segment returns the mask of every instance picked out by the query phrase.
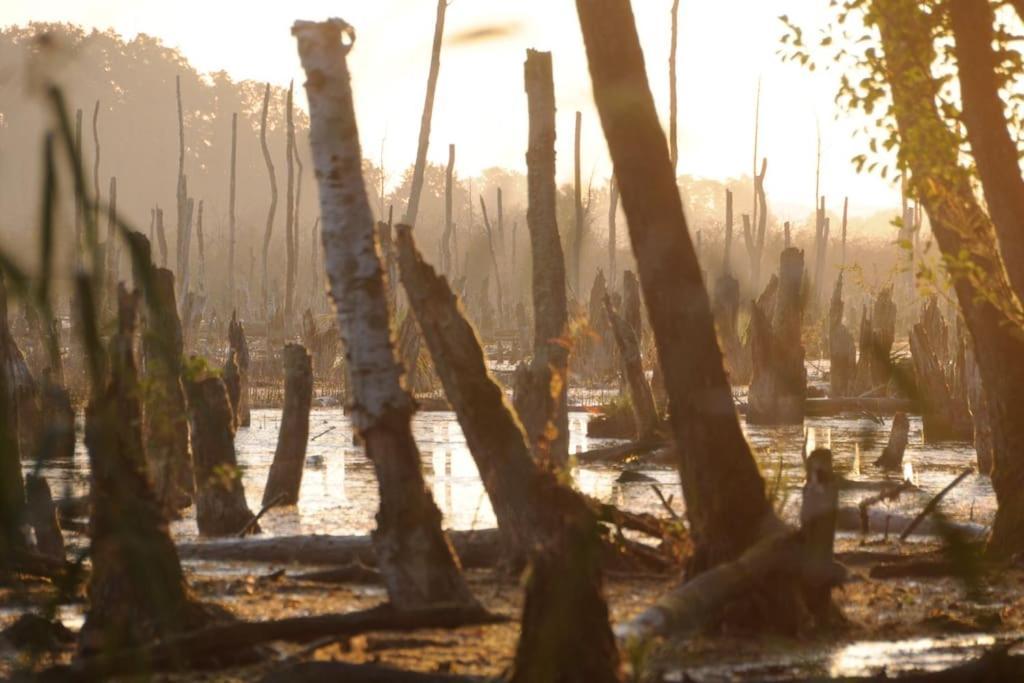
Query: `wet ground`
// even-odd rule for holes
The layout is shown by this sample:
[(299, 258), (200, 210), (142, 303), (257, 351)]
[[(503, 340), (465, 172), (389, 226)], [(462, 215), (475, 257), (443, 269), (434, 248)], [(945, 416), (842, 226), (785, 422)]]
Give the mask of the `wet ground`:
[[(876, 582), (855, 574), (856, 582), (843, 590), (839, 600), (853, 627), (839, 638), (781, 643), (720, 638), (691, 640), (659, 659), (670, 679), (683, 671), (701, 681), (785, 678), (795, 675), (850, 675), (943, 668), (1020, 631), (1023, 579), (1012, 572), (991, 585), (987, 596), (966, 598), (963, 587), (952, 580)], [(328, 534), (365, 534), (373, 528), (378, 494), (371, 466), (353, 441), (349, 421), (338, 408), (317, 408), (312, 412), (307, 463), (298, 506), (269, 511), (261, 522), (265, 535)], [(370, 607), (385, 596), (377, 587), (308, 585), (286, 578), (271, 585), (258, 580), (277, 568), (271, 566), (201, 562), (187, 565), (196, 591), (251, 619)], [(414, 432), (421, 451), (424, 470), (448, 529), (493, 528), (494, 517), (456, 419), (451, 412), (422, 412), (414, 418)], [(880, 424), (870, 417), (808, 418), (808, 443), (832, 447), (837, 469), (853, 481), (900, 480), (900, 473), (886, 474), (871, 465), (886, 443), (891, 417)], [(923, 444), (920, 418), (912, 417), (906, 471), (920, 488), (889, 505), (894, 509), (916, 514), (926, 501), (974, 461), (974, 449), (966, 443)], [(801, 452), (806, 433), (801, 427), (745, 427), (767, 481), (780, 483), (782, 512), (792, 519), (798, 510), (803, 476)], [(497, 674), (510, 662), (515, 640), (515, 625), (471, 629), (468, 642), (455, 633), (427, 634), (442, 644), (426, 647), (434, 664), (469, 673)], [(255, 410), (250, 428), (240, 429), (235, 443), (250, 508), (258, 509), (277, 438), (280, 410)], [(580, 490), (629, 510), (665, 514), (650, 482), (621, 483), (622, 465), (588, 465), (574, 468), (573, 475)], [(995, 503), (988, 477), (972, 474), (946, 497), (942, 510), (955, 519), (990, 524)], [(624, 619), (636, 613), (670, 585), (666, 580), (609, 580), (608, 591), (614, 619)], [(519, 609), (520, 586), (473, 571), (474, 589), (488, 605), (514, 616)], [(427, 656), (421, 644), (414, 648), (384, 647), (377, 651), (365, 642), (357, 647), (319, 653), (357, 661), (376, 658), (402, 667)], [(81, 446), (74, 465), (43, 467), (56, 497), (86, 493), (86, 458)], [(683, 511), (677, 472), (669, 465), (626, 465), (653, 479), (678, 513)], [(590, 413), (581, 411), (570, 413), (571, 453), (615, 443), (585, 436)], [(177, 541), (197, 541), (193, 510), (171, 527)], [(72, 630), (81, 624), (81, 605), (63, 607), (58, 614)], [(956, 614), (952, 628), (935, 628), (927, 621), (937, 614)], [(846, 490), (841, 503), (853, 506), (871, 491)], [(0, 625), (16, 616), (24, 607), (0, 607)], [(848, 533), (840, 536), (840, 548), (856, 548), (862, 540)], [(899, 550), (894, 544), (872, 546), (873, 550)], [(992, 612), (998, 619), (975, 617)]]

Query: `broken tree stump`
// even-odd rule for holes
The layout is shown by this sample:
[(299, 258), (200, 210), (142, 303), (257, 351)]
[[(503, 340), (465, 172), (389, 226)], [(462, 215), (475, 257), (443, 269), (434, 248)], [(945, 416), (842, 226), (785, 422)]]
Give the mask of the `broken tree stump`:
[(241, 377), (239, 367), (237, 361), (237, 352), (233, 349), (229, 349), (225, 363), (222, 372), (222, 378), (225, 384), (232, 412), (234, 428), (237, 430), (239, 426), (239, 407), (241, 395)]
[(894, 416), (888, 442), (881, 455), (875, 462), (876, 465), (889, 470), (902, 470), (904, 453), (908, 442), (909, 426), (909, 421), (906, 413), (899, 412)]
[(295, 505), (298, 501), (309, 433), (309, 415), (311, 406), (313, 386), (312, 359), (310, 355), (302, 345), (293, 343), (285, 346), (283, 356), (285, 381), (284, 404), (280, 425), (277, 446), (264, 491), (262, 505), (267, 506), (276, 500), (279, 505)]
[(841, 271), (837, 278), (832, 297), (829, 313), (829, 346), (830, 368), (830, 396), (834, 398), (849, 396), (856, 373), (856, 344), (851, 332), (844, 324), (843, 275)]
[[(246, 502), (234, 446), (233, 416), (224, 383), (219, 377), (199, 375), (186, 380), (196, 479), (196, 514), (199, 533), (206, 536), (235, 535), (251, 522), (253, 515)], [(252, 532), (259, 532), (258, 524)]]
[(790, 247), (781, 253), (777, 295), (771, 322), (758, 305), (752, 309), (751, 329), (753, 370), (748, 402), (748, 421), (757, 424), (798, 424), (803, 422), (806, 393), (806, 372), (801, 334), (803, 300), (804, 258), (802, 250)]
[(61, 560), (65, 560), (65, 550), (64, 541), (58, 519), (57, 511), (52, 498), (50, 487), (44, 477), (31, 474), (25, 478), (26, 499), (27, 498), (26, 516), (35, 533), (37, 550), (42, 555)]
[(923, 434), (926, 441), (931, 442), (953, 439), (958, 440), (967, 440), (973, 437), (973, 424), (963, 402), (956, 400), (947, 381), (947, 376), (936, 354), (936, 350), (924, 324), (916, 323), (910, 333), (910, 347), (922, 411)]
[(89, 605), (79, 639), (79, 653), (87, 655), (133, 647), (173, 633), (198, 628), (210, 623), (209, 611), (190, 597), (165, 517), (155, 497), (146, 472), (142, 430), (142, 409), (133, 346), (137, 296), (127, 294), (122, 286), (119, 290), (119, 327), (111, 342), (109, 383), (97, 392), (87, 406), (85, 439), (90, 462), (92, 516), (89, 529), (92, 570), (88, 586)]
[(236, 312), (233, 310), (228, 332), (230, 348), (235, 351), (239, 374), (239, 387), (240, 397), (237, 404), (237, 423), (239, 427), (249, 427), (251, 420), (248, 371), (249, 371), (250, 358), (244, 326), (238, 319)]
[(638, 339), (633, 329), (611, 306), (610, 300), (606, 297), (604, 302), (607, 318), (610, 323), (619, 352), (622, 368), (622, 373), (629, 389), (629, 395), (634, 416), (637, 440), (644, 440), (652, 438), (658, 430), (659, 420), (651, 388), (644, 373)]

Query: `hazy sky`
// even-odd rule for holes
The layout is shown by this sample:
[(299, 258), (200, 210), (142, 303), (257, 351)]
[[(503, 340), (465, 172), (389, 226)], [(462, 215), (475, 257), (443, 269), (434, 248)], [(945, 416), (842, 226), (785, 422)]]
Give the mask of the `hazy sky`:
[[(760, 154), (770, 159), (766, 187), (773, 211), (782, 218), (804, 218), (813, 205), (816, 125), (820, 125), (823, 151), (822, 190), (834, 208), (849, 194), (852, 214), (897, 206), (898, 193), (889, 182), (854, 172), (849, 161), (863, 143), (852, 136), (856, 126), (846, 118), (835, 119), (833, 74), (809, 72), (781, 62), (776, 54), (782, 27), (777, 17), (786, 13), (808, 26), (822, 25), (826, 3), (803, 0), (681, 0), (678, 66), (679, 76), (680, 174), (725, 178), (751, 172), (754, 106), (758, 78), (762, 81)], [(244, 2), (221, 0), (4, 0), (0, 5), (0, 24), (61, 20), (101, 28), (112, 27), (129, 38), (140, 31), (160, 37), (168, 45), (178, 47), (200, 71), (226, 70), (234, 76), (286, 85), (289, 79), (303, 80), (290, 30), (293, 20), (340, 16), (355, 26), (358, 40), (350, 57), (364, 156), (378, 159), (384, 139), (384, 163), (393, 180), (414, 158), (436, 8), (435, 0), (293, 0), (289, 2)], [(527, 47), (553, 51), (558, 112), (558, 170), (560, 181), (571, 179), (574, 111), (583, 111), (583, 174), (600, 184), (611, 172), (595, 109), (573, 0), (453, 0), (448, 12), (429, 159), (444, 164), (449, 142), (457, 145), (458, 171), (466, 175), (496, 165), (525, 169), (526, 105), (521, 71)], [(632, 0), (653, 89), (667, 129), (670, 0)], [(458, 39), (483, 26), (501, 28), (504, 33), (481, 42)]]

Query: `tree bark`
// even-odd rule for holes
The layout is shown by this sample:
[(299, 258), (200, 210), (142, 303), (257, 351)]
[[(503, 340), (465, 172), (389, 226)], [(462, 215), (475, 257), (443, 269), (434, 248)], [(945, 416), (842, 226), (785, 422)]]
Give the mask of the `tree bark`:
[(582, 122), (582, 113), (577, 110), (575, 118), (574, 171), (574, 222), (573, 245), (573, 291), (577, 300), (581, 299), (582, 255), (582, 249), (584, 234), (584, 217), (582, 197), (581, 146)]
[(618, 185), (613, 175), (609, 184), (608, 240), (609, 262), (608, 283), (610, 287), (614, 288), (618, 279), (617, 267), (616, 263), (617, 259), (617, 216), (619, 195), (618, 190)]
[(88, 586), (89, 606), (79, 639), (80, 654), (89, 655), (135, 646), (172, 633), (204, 626), (209, 622), (207, 611), (190, 597), (167, 523), (148, 481), (142, 434), (142, 412), (133, 343), (138, 296), (119, 289), (118, 330), (111, 341), (109, 384), (95, 395), (87, 406), (85, 439), (90, 461), (91, 516), (89, 529), (92, 570)]
[(989, 216), (996, 236), (1009, 282), (1019, 297), (1024, 299), (1024, 216), (1024, 179), (1021, 174), (1017, 142), (1011, 135), (1005, 112), (1005, 104), (1000, 94), (1000, 59), (993, 50), (994, 30), (996, 20), (992, 6), (987, 0), (954, 0), (948, 4), (955, 44), (962, 106), (962, 114), (972, 155), (976, 163)]
[(237, 432), (239, 425), (239, 407), (241, 395), (241, 377), (237, 359), (237, 352), (233, 349), (229, 349), (222, 373), (223, 378), (232, 410), (233, 420), (232, 419), (233, 427)]
[(879, 28), (883, 46), (885, 75), (892, 91), (900, 140), (900, 160), (911, 169), (911, 187), (921, 200), (942, 253), (950, 258), (967, 257), (973, 265), (969, 273), (957, 273), (953, 281), (959, 304), (972, 339), (988, 402), (993, 443), (993, 486), (999, 504), (987, 550), (994, 557), (1008, 557), (1024, 549), (1024, 497), (1019, 495), (1024, 483), (1024, 407), (1020, 391), (1024, 384), (1024, 339), (1016, 322), (1020, 317), (1020, 303), (1010, 286), (995, 246), (995, 229), (973, 195), (969, 173), (958, 161), (958, 141), (937, 110), (938, 81), (921, 77), (921, 64), (933, 64), (936, 49), (922, 9), (911, 0), (873, 0), (873, 24)]
[(679, 0), (673, 0), (671, 10), (671, 29), (669, 63), (669, 85), (670, 103), (669, 128), (670, 160), (674, 175), (677, 169), (678, 160), (677, 95), (677, 85), (676, 68), (677, 56)]
[(441, 264), (442, 271), (450, 276), (455, 274), (452, 262), (452, 235), (454, 228), (452, 220), (452, 211), (455, 156), (455, 145), (450, 143), (446, 174), (444, 214), (444, 231), (441, 244)]
[(965, 359), (967, 379), (968, 403), (973, 421), (973, 433), (978, 469), (981, 474), (987, 475), (991, 474), (993, 462), (993, 453), (992, 432), (988, 405), (978, 363), (974, 356), (973, 345), (968, 341), (965, 350)]
[[(185, 382), (189, 407), (188, 411), (195, 462), (196, 496), (196, 516), (199, 533), (205, 536), (220, 536), (238, 534), (252, 521), (253, 515), (246, 503), (234, 447), (233, 415), (224, 382), (217, 376), (188, 378)], [(260, 530), (256, 525), (254, 532)]]
[(409, 200), (403, 223), (415, 226), (424, 178), (434, 102), (440, 64), (440, 55), (442, 44), (446, 11), (449, 0), (438, 0), (430, 63), (418, 141), (417, 152), (410, 188)]
[(841, 398), (849, 395), (856, 372), (856, 345), (852, 334), (843, 322), (844, 313), (843, 290), (843, 274), (841, 271), (837, 278), (832, 297), (829, 314), (830, 391), (832, 398)]
[(937, 356), (937, 349), (930, 337), (924, 324), (918, 322), (911, 330), (909, 339), (920, 403), (922, 404), (922, 417), (924, 437), (927, 442), (935, 442), (953, 439), (957, 440), (970, 438), (973, 434), (973, 426), (966, 411), (966, 405), (955, 400), (942, 365)]
[(458, 303), (448, 286), (416, 252), (408, 226), (398, 226), (398, 242), (402, 281), (445, 389), (455, 411), (487, 491), (513, 560), (531, 555), (532, 565), (512, 681), (614, 681), (619, 659), (608, 621), (608, 610), (602, 594), (602, 573), (597, 521), (582, 497), (532, 460), (522, 429), (497, 385), (487, 371), (483, 352), (473, 329), (459, 310)]
[(269, 277), (268, 266), (269, 250), (278, 198), (276, 175), (267, 142), (266, 132), (271, 88), (268, 82), (265, 88), (261, 117), (260, 140), (262, 152), (268, 174), (270, 186), (270, 199), (263, 241), (262, 254), (262, 261), (261, 312), (265, 320), (269, 315)]
[(284, 402), (277, 445), (261, 504), (265, 507), (272, 504), (293, 505), (298, 502), (309, 433), (309, 417), (313, 388), (313, 373), (311, 356), (301, 344), (287, 344), (283, 353), (285, 383)]
[(285, 233), (286, 248), (285, 309), (284, 313), (286, 325), (286, 329), (290, 328), (294, 313), (295, 282), (297, 273), (296, 252), (295, 248), (294, 233), (298, 231), (295, 222), (295, 203), (294, 188), (295, 182), (294, 163), (295, 129), (293, 117), (293, 93), (294, 85), (292, 81), (289, 86), (286, 101), (286, 157), (287, 165)]
[(228, 293), (227, 304), (233, 311), (235, 303), (235, 260), (236, 238), (236, 192), (237, 150), (237, 127), (238, 113), (232, 113), (231, 136), (230, 171), (229, 198), (229, 210), (228, 274)]
[(9, 327), (7, 303), (7, 293), (3, 276), (0, 272), (0, 568), (4, 568), (17, 551), (24, 549), (28, 546), (21, 527), (25, 519), (25, 488), (21, 465), (21, 449), (19, 434), (18, 398), (15, 373), (11, 358), (16, 351)]
[(522, 391), (516, 393), (515, 406), (522, 419), (535, 457), (548, 460), (562, 467), (568, 462), (568, 424), (567, 401), (568, 369), (568, 312), (566, 294), (565, 265), (556, 217), (555, 151), (555, 107), (551, 54), (528, 50), (524, 73), (529, 112), (529, 143), (527, 153), (528, 208), (527, 217), (532, 256), (532, 290), (534, 314), (534, 355), (527, 371), (530, 376)]
[[(410, 430), (414, 402), (401, 383), (402, 366), (395, 359), (383, 273), (377, 249), (375, 228), (361, 172), (361, 155), (346, 56), (356, 36), (351, 26), (338, 19), (323, 23), (297, 22), (294, 27), (300, 59), (307, 76), (306, 88), (310, 107), (312, 153), (319, 187), (325, 265), (350, 368), (353, 426), (362, 439), (377, 476), (381, 500), (374, 536), (379, 562), (393, 606), (404, 609), (443, 603), (475, 604), (441, 527), (441, 515), (423, 479), (419, 452)], [(444, 0), (440, 1), (438, 18), (443, 18)]]

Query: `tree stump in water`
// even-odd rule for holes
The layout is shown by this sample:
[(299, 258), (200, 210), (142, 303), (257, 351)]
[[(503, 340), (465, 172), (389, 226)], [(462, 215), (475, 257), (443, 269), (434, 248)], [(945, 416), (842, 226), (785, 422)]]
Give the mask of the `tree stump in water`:
[(209, 620), (209, 612), (189, 596), (177, 554), (164, 515), (154, 496), (146, 470), (142, 430), (142, 409), (132, 341), (137, 299), (120, 288), (119, 329), (111, 342), (110, 383), (89, 402), (86, 411), (86, 445), (89, 454), (92, 510), (89, 533), (92, 570), (88, 587), (89, 606), (79, 640), (80, 654), (90, 655), (138, 645), (166, 635), (205, 626)]
[(731, 275), (725, 272), (716, 281), (712, 303), (716, 329), (723, 352), (726, 370), (733, 385), (747, 384), (750, 380), (750, 362), (746, 355), (738, 333), (739, 294), (739, 282)]
[(829, 315), (830, 394), (834, 398), (844, 397), (849, 395), (856, 372), (856, 344), (851, 332), (843, 323), (844, 305), (842, 296), (843, 282), (843, 274), (839, 273), (832, 297)]
[(265, 507), (272, 504), (291, 505), (298, 502), (309, 433), (309, 416), (311, 405), (313, 386), (312, 364), (311, 357), (304, 347), (298, 344), (287, 344), (283, 353), (285, 381), (284, 404), (280, 425), (277, 445), (261, 503)]
[(816, 449), (807, 458), (805, 465), (806, 480), (803, 487), (800, 517), (805, 562), (807, 566), (801, 586), (804, 598), (816, 626), (828, 625), (839, 613), (831, 599), (832, 581), (828, 579), (833, 562), (835, 532), (837, 523), (839, 486), (833, 470), (832, 453), (829, 449)]
[(183, 344), (182, 329), (176, 307), (174, 273), (168, 269), (160, 268), (151, 271), (151, 290), (147, 310), (143, 347), (146, 363), (145, 417), (146, 453), (157, 499), (170, 517), (177, 517), (177, 511), (188, 504), (188, 498), (195, 490), (192, 459), (189, 449), (189, 435), (184, 392), (181, 384)]
[(627, 384), (634, 417), (637, 439), (644, 440), (654, 436), (658, 429), (659, 423), (657, 411), (650, 386), (644, 373), (638, 341), (634, 332), (630, 325), (612, 309), (610, 301), (606, 296), (605, 302), (606, 314), (611, 326), (621, 358), (622, 372)]
[(249, 379), (248, 375), (250, 359), (244, 327), (238, 319), (235, 311), (233, 310), (228, 332), (230, 348), (235, 351), (239, 372), (240, 397), (237, 408), (237, 423), (239, 427), (249, 427), (251, 420), (249, 386)]
[(908, 442), (909, 428), (909, 421), (905, 413), (899, 412), (894, 416), (888, 442), (881, 455), (875, 462), (876, 465), (889, 470), (901, 470), (905, 450)]
[(896, 308), (892, 298), (893, 286), (891, 285), (882, 290), (875, 299), (871, 312), (866, 305), (862, 313), (859, 341), (859, 354), (853, 389), (853, 395), (865, 395), (872, 392), (878, 395), (886, 395), (889, 382), (892, 376), (892, 362), (891, 357), (895, 336)]
[(52, 498), (50, 487), (44, 477), (31, 474), (26, 477), (25, 484), (27, 503), (27, 520), (35, 532), (37, 550), (43, 555), (61, 560), (65, 560), (65, 546), (58, 519), (57, 511)]
[[(207, 376), (186, 379), (196, 476), (196, 508), (198, 529), (201, 535), (216, 536), (236, 534), (243, 530), (254, 518), (247, 505), (235, 454), (233, 416), (224, 383), (219, 377)], [(260, 531), (257, 524), (252, 531)]]
[(947, 378), (935, 353), (933, 344), (924, 325), (918, 322), (912, 329), (910, 335), (910, 347), (922, 411), (923, 432), (925, 440), (930, 442), (954, 439), (970, 439), (973, 435), (973, 426), (969, 414), (965, 414), (960, 401), (956, 401), (947, 382)]
[(779, 285), (772, 320), (768, 320), (766, 312), (755, 306), (752, 312), (751, 330), (753, 371), (748, 400), (748, 419), (751, 423), (772, 424), (799, 424), (803, 421), (806, 392), (806, 372), (801, 335), (802, 316), (803, 252), (794, 247), (783, 251), (780, 257)]

